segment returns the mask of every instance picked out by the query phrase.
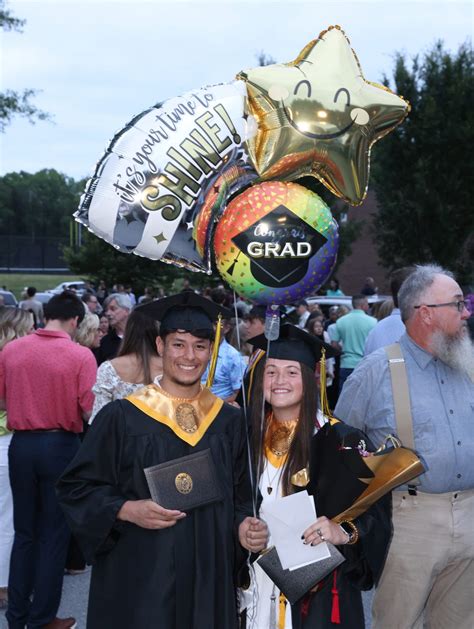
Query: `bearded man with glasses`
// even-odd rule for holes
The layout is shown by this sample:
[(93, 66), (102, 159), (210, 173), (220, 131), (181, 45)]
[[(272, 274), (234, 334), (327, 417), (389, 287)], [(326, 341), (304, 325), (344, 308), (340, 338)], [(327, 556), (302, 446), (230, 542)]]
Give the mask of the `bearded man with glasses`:
[[(398, 295), (401, 314), (406, 330), (399, 343), (407, 376), (415, 449), (424, 462), (427, 471), (419, 477), (416, 488), (399, 487), (393, 494), (393, 537), (383, 573), (375, 593), (373, 608), (373, 628), (403, 627), (407, 629), (440, 628), (472, 629), (474, 625), (474, 598), (472, 594), (474, 574), (474, 467), (472, 460), (474, 449), (474, 347), (466, 326), (470, 315), (460, 287), (449, 272), (435, 265), (420, 266), (404, 281)], [(381, 348), (365, 358), (347, 381), (335, 410), (336, 416), (366, 432), (374, 443), (381, 444), (388, 434), (397, 434), (389, 361), (385, 348)]]

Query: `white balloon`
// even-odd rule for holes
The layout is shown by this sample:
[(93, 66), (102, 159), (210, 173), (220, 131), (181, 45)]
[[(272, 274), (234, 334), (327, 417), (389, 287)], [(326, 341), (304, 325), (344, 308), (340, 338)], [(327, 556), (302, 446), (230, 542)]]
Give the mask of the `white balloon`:
[(209, 270), (209, 260), (203, 260), (196, 250), (191, 229), (195, 218), (199, 214), (204, 196), (224, 169), (233, 163), (244, 165), (248, 162), (243, 143), (255, 132), (255, 124), (243, 115), (247, 88), (241, 80), (231, 83), (205, 87), (168, 100), (143, 112), (130, 121), (112, 140), (98, 164), (75, 215), (77, 220), (88, 227), (91, 231), (119, 249), (156, 260), (161, 259), (182, 265), (193, 270)]

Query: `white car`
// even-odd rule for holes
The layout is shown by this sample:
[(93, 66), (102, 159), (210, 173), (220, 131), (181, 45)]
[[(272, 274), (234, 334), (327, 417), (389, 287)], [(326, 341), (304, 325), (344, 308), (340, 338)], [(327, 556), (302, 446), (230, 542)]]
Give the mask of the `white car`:
[(0, 294), (3, 298), (3, 305), (11, 307), (16, 307), (18, 306), (18, 302), (14, 294), (10, 291), (0, 290)]
[(37, 292), (34, 297), (34, 299), (42, 303), (43, 305), (49, 302), (49, 301), (54, 295), (54, 293), (50, 292)]
[[(313, 297), (307, 297), (305, 300), (310, 304), (316, 304), (327, 307), (344, 305), (352, 309), (352, 296), (315, 296)], [(380, 303), (390, 298), (391, 296), (374, 294), (367, 297), (369, 305)]]
[(78, 296), (81, 298), (86, 291), (86, 286), (85, 282), (81, 281), (66, 281), (68, 282), (63, 282), (59, 284), (54, 288), (47, 291), (49, 293), (55, 294), (59, 294), (66, 290), (71, 290), (75, 291)]
[[(326, 316), (328, 316), (329, 308), (333, 306), (345, 306), (350, 310), (352, 310), (352, 296), (316, 296), (314, 297), (308, 297), (305, 299), (309, 305), (317, 304)], [(374, 294), (367, 297), (371, 312), (371, 314), (376, 314), (378, 309), (383, 302), (391, 298), (391, 296)]]

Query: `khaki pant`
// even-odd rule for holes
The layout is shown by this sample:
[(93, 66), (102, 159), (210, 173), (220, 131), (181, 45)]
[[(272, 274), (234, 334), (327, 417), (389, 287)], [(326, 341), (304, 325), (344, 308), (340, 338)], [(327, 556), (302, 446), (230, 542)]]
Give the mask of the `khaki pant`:
[(393, 491), (393, 521), (394, 533), (384, 570), (375, 594), (372, 612), (374, 629), (474, 629), (474, 490), (439, 494), (419, 493), (416, 497), (401, 491)]

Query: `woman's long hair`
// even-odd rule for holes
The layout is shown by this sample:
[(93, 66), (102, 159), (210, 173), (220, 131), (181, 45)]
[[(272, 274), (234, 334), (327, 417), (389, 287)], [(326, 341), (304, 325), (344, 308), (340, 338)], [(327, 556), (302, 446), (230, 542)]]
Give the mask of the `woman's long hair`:
[(7, 343), (11, 341), (24, 336), (28, 334), (34, 323), (33, 313), (19, 308), (3, 307), (0, 310), (0, 351), (4, 348)]
[(137, 356), (141, 365), (144, 377), (144, 383), (148, 384), (152, 382), (151, 369), (151, 359), (158, 356), (156, 341), (159, 331), (159, 325), (155, 320), (135, 309), (128, 318), (121, 345), (117, 356), (120, 357), (132, 354)]
[[(299, 418), (283, 469), (282, 476), (282, 487), (283, 495), (294, 493), (294, 488), (291, 482), (291, 476), (308, 465), (310, 453), (310, 444), (314, 431), (318, 404), (317, 399), (317, 390), (314, 372), (307, 366), (300, 363), (303, 386), (303, 390)], [(264, 376), (265, 359), (263, 359), (255, 366), (254, 378), (249, 413), (252, 430), (252, 447), (255, 472), (262, 474), (264, 467), (263, 463), (264, 455), (264, 441), (271, 409), (271, 405), (265, 402), (264, 408), (263, 435), (262, 431), (263, 385)]]

